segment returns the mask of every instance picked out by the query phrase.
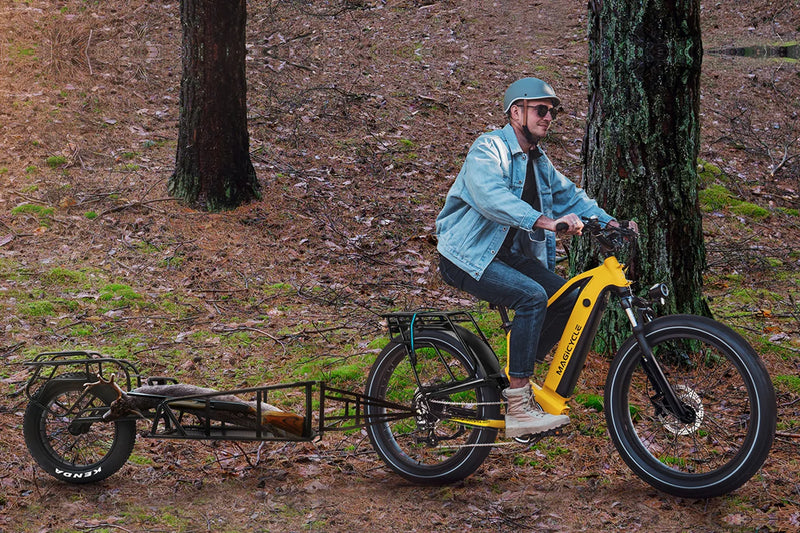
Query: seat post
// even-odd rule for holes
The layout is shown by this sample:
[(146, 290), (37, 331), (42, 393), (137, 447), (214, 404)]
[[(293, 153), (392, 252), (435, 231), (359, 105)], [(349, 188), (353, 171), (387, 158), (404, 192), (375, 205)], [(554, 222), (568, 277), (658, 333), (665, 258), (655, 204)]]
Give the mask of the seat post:
[(507, 309), (505, 306), (499, 305), (490, 304), (490, 308), (493, 308), (497, 310), (501, 318), (502, 322), (501, 326), (507, 334), (511, 329), (512, 324), (508, 315)]

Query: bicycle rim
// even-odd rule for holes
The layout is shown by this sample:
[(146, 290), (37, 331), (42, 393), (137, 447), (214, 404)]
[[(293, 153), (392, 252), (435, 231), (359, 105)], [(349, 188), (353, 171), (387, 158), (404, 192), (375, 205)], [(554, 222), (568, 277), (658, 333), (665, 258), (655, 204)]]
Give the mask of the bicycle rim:
[(368, 431), (374, 447), (390, 467), (408, 479), (424, 483), (449, 482), (464, 478), (478, 468), (488, 454), (497, 433), (496, 429), (479, 428), (464, 424), (463, 420), (481, 421), (499, 416), (499, 396), (496, 388), (485, 383), (453, 392), (454, 387), (479, 378), (474, 363), (460, 344), (450, 335), (439, 332), (417, 335), (415, 342), (416, 364), (413, 369), (404, 345), (390, 344), (379, 358), (368, 380), (367, 395), (413, 407), (417, 415), (413, 417), (370, 425)]
[(606, 395), (609, 400), (606, 413), (612, 438), (629, 466), (645, 480), (667, 492), (683, 496), (708, 497), (723, 494), (739, 487), (759, 469), (767, 455), (773, 438), (775, 425), (775, 401), (771, 383), (762, 363), (743, 340), (731, 330), (715, 322), (697, 317), (669, 317), (653, 325), (648, 336), (653, 352), (676, 395), (693, 414), (693, 420), (681, 421), (672, 413), (650, 382), (640, 364), (641, 355), (636, 344), (630, 344), (621, 350), (622, 356), (612, 364)]
[(135, 436), (135, 423), (131, 421), (102, 422), (97, 420), (107, 410), (107, 406), (114, 398), (113, 391), (103, 390), (96, 394), (84, 393), (83, 386), (87, 379), (57, 379), (52, 381), (34, 396), (25, 414), (24, 427), (25, 440), (31, 454), (40, 466), (57, 478), (74, 483), (82, 483), (100, 480), (112, 474), (124, 464), (133, 447)]

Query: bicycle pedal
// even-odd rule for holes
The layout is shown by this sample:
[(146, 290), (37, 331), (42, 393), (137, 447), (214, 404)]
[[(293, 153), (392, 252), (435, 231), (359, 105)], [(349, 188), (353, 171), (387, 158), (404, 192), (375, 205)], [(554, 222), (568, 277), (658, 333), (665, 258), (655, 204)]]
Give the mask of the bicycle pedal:
[(534, 434), (527, 434), (515, 437), (512, 439), (521, 444), (531, 446), (535, 444), (545, 437), (556, 437), (564, 435), (564, 429), (566, 426), (561, 427)]

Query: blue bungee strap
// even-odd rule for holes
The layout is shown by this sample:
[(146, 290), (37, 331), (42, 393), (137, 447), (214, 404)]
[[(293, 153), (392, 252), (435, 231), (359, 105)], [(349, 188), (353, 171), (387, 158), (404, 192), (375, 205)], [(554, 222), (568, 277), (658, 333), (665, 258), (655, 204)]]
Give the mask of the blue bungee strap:
[(411, 320), (410, 329), (410, 346), (412, 353), (413, 353), (415, 349), (414, 346), (414, 324), (417, 314), (418, 313), (414, 313)]

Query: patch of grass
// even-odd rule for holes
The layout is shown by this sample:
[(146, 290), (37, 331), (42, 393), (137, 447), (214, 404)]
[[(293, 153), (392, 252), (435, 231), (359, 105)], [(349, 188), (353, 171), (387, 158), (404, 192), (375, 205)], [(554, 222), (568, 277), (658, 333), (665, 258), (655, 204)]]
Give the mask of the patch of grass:
[(770, 216), (770, 212), (766, 209), (748, 202), (740, 202), (731, 206), (731, 211), (736, 214), (751, 219), (758, 220), (762, 220)]
[(785, 215), (797, 217), (798, 216), (800, 216), (800, 210), (792, 208), (778, 207), (775, 208), (776, 211)]
[(222, 337), (221, 344), (228, 346), (234, 346), (249, 347), (259, 341), (249, 331), (236, 331), (231, 333), (227, 334)]
[(797, 353), (790, 348), (779, 343), (772, 342), (766, 337), (758, 335), (750, 335), (747, 331), (739, 329), (739, 333), (745, 336), (753, 346), (757, 353), (762, 354), (772, 354), (785, 361), (792, 361), (796, 360), (798, 356)]
[[(506, 333), (502, 326), (499, 315), (495, 310), (490, 310), (486, 307), (472, 314), (479, 327), (489, 341), (489, 344), (501, 360), (504, 361), (506, 356), (507, 348)], [(511, 315), (513, 318), (513, 310)]]
[(72, 270), (61, 267), (56, 267), (45, 273), (42, 278), (45, 282), (56, 285), (75, 285), (84, 283), (87, 279), (86, 273)]
[(18, 312), (29, 317), (35, 317), (54, 316), (56, 311), (55, 305), (51, 302), (46, 300), (35, 301), (22, 303), (17, 306)]
[(162, 268), (174, 270), (179, 270), (187, 258), (182, 253), (176, 253), (175, 255), (166, 258), (161, 261), (160, 265)]
[(55, 208), (36, 204), (25, 203), (14, 207), (11, 211), (12, 215), (31, 215), (36, 217), (41, 225), (45, 226), (49, 226), (50, 222), (50, 218), (55, 211)]
[(721, 210), (734, 204), (735, 199), (727, 188), (718, 184), (712, 184), (699, 192), (699, 198), (701, 206), (705, 211), (710, 211)]
[(331, 386), (343, 387), (354, 382), (362, 382), (365, 376), (365, 372), (369, 367), (369, 363), (361, 360), (345, 363), (342, 357), (322, 357), (315, 358), (300, 364), (294, 374), (302, 379), (323, 380), (327, 381)]
[(80, 324), (72, 326), (68, 329), (70, 336), (77, 337), (89, 337), (95, 334), (95, 329), (91, 325), (85, 324)]
[(770, 216), (770, 211), (753, 203), (743, 201), (733, 195), (727, 188), (722, 185), (714, 183), (699, 192), (699, 198), (702, 209), (708, 212), (728, 209), (735, 214), (747, 218), (757, 220), (762, 220)]
[(57, 156), (51, 156), (46, 159), (46, 164), (51, 168), (56, 168), (65, 165), (68, 161), (66, 157), (59, 155)]
[(157, 307), (166, 313), (178, 319), (185, 319), (192, 316), (196, 313), (196, 307), (190, 302), (184, 302), (174, 293), (169, 293), (161, 296), (156, 303)]
[(773, 377), (773, 382), (779, 390), (795, 394), (800, 396), (800, 376), (792, 375), (778, 375)]
[(275, 284), (264, 286), (263, 292), (268, 296), (272, 296), (292, 292), (293, 288), (290, 284), (286, 283), (275, 283)]
[(140, 455), (134, 452), (128, 457), (128, 461), (134, 464), (141, 465), (150, 465), (154, 464), (152, 459), (149, 457)]
[(11, 55), (16, 58), (34, 60), (32, 61), (37, 61), (38, 59), (36, 55), (36, 45), (19, 45), (17, 46), (12, 46), (11, 51)]
[(599, 412), (602, 412), (604, 407), (603, 397), (595, 394), (579, 394), (575, 396), (574, 401), (579, 404), (589, 409), (593, 409)]
[(19, 262), (9, 258), (0, 256), (0, 275), (5, 279), (9, 279), (16, 278), (20, 272), (26, 272), (22, 279), (28, 279), (30, 275), (22, 266)]
[(686, 460), (684, 458), (680, 457), (667, 456), (663, 456), (659, 458), (661, 462), (667, 465), (680, 468), (685, 468), (686, 464)]
[(137, 293), (129, 286), (124, 284), (112, 283), (101, 288), (99, 292), (99, 300), (104, 301), (116, 301), (120, 306), (139, 304), (143, 301), (143, 297)]
[(373, 350), (382, 350), (385, 346), (389, 344), (389, 340), (388, 335), (384, 335), (376, 338), (371, 341), (368, 345), (368, 349)]
[(729, 177), (717, 166), (707, 161), (700, 159), (698, 159), (697, 173), (700, 185), (707, 188), (716, 182), (727, 182)]
[(149, 242), (145, 241), (139, 241), (135, 246), (138, 251), (145, 254), (154, 254), (159, 252), (161, 250), (157, 246)]

